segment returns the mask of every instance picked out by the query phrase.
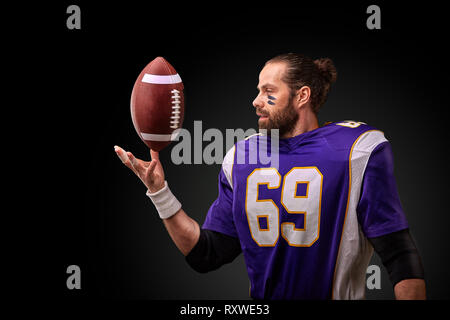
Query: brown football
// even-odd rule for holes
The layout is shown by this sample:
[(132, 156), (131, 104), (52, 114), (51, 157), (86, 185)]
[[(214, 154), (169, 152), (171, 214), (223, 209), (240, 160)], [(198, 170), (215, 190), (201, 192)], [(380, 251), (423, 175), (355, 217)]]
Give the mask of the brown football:
[(178, 130), (182, 125), (184, 117), (184, 103), (183, 84), (181, 78), (171, 64), (162, 57), (157, 57), (146, 66), (139, 75), (134, 85), (131, 96), (131, 113), (133, 124), (139, 136), (146, 145), (153, 150), (159, 151), (171, 143), (176, 137)]

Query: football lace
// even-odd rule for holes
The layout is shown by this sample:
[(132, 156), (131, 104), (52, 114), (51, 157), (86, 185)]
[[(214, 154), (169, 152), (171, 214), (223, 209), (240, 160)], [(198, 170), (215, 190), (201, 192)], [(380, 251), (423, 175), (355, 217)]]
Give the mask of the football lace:
[(172, 114), (170, 124), (170, 128), (175, 129), (177, 129), (179, 125), (180, 121), (180, 107), (181, 109), (180, 102), (180, 94), (179, 96), (180, 91), (174, 89), (170, 92), (172, 93), (171, 99), (172, 97)]

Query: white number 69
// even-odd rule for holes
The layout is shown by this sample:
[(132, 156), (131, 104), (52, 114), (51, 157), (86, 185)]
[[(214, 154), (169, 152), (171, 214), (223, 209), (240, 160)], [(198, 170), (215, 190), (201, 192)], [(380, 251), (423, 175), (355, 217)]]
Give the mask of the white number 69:
[[(259, 185), (267, 185), (267, 189), (276, 189), (280, 187), (282, 177), (276, 168), (257, 168), (247, 177), (245, 208), (251, 235), (255, 242), (260, 246), (275, 246), (279, 239), (280, 229), (282, 237), (292, 246), (305, 247), (311, 246), (319, 238), (321, 203), (321, 199), (323, 176), (317, 167), (294, 167), (285, 175), (283, 180), (280, 201), (288, 214), (299, 214), (303, 215), (304, 221), (303, 228), (297, 228), (293, 222), (285, 222), (280, 225), (280, 212), (278, 207), (272, 199), (259, 199)], [(297, 187), (299, 183), (307, 184), (306, 195), (302, 196), (297, 196)], [(261, 228), (260, 222), (260, 218), (265, 218), (267, 223), (267, 227)]]

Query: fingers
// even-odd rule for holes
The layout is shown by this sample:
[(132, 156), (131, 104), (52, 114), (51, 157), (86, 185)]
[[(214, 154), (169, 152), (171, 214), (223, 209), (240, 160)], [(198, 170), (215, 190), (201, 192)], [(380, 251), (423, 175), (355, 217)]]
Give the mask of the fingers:
[(147, 170), (148, 170), (147, 173), (148, 175), (152, 175), (155, 168), (157, 164), (157, 161), (156, 160), (152, 160)]
[(114, 149), (117, 155), (124, 164), (128, 161), (129, 161), (129, 159), (125, 151), (121, 148), (117, 146), (114, 146)]
[(134, 157), (134, 156), (131, 152), (127, 152), (127, 155), (130, 160), (132, 166), (141, 176), (145, 171), (146, 167), (144, 166), (142, 161)]
[(131, 152), (126, 152), (127, 155), (130, 161), (134, 168), (135, 167), (138, 165), (138, 161)]
[(150, 149), (151, 161), (147, 170), (147, 175), (152, 175), (154, 170), (156, 167), (159, 161), (159, 152), (154, 150)]
[(146, 180), (146, 177), (150, 177), (153, 176), (154, 171), (158, 163), (159, 159), (159, 152), (152, 150), (150, 152), (152, 159), (149, 163), (136, 158), (131, 152), (127, 152), (118, 146), (114, 146), (115, 152), (122, 162), (124, 164), (129, 168), (142, 180)]
[(130, 169), (136, 174), (138, 175), (138, 171), (134, 168), (132, 161), (133, 158), (133, 162), (136, 162), (136, 160), (132, 154), (130, 152), (126, 152), (121, 148), (117, 146), (114, 146), (114, 149), (117, 155), (124, 165), (128, 167)]
[(153, 160), (159, 160), (159, 152), (154, 150), (150, 149), (150, 153), (152, 161)]

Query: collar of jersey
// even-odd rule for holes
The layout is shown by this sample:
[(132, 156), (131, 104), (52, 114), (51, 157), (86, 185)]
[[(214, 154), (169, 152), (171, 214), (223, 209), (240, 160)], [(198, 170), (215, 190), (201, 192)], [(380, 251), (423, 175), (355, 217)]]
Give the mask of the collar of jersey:
[[(312, 139), (320, 135), (320, 130), (325, 126), (322, 126), (317, 128), (303, 133), (293, 137), (285, 138), (280, 138), (279, 143), (280, 150), (286, 149), (290, 150), (306, 140)], [(268, 136), (268, 141), (269, 143), (271, 138), (272, 137)]]

